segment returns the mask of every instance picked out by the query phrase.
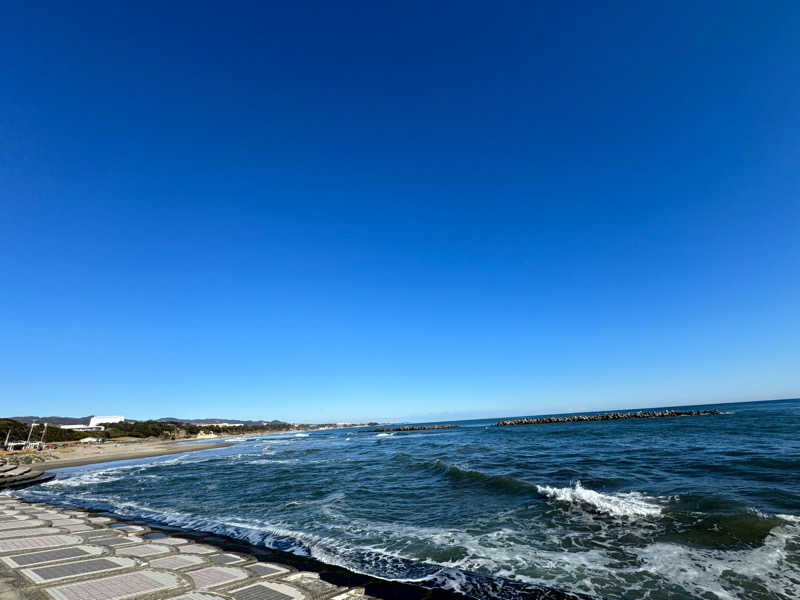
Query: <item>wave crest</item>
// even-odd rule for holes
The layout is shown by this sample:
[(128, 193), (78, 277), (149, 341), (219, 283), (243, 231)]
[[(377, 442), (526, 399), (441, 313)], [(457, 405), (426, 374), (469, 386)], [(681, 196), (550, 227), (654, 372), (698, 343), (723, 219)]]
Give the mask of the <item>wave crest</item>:
[(580, 481), (576, 481), (573, 486), (561, 488), (537, 485), (536, 488), (538, 493), (550, 499), (570, 504), (588, 506), (595, 511), (617, 517), (653, 517), (661, 515), (663, 508), (654, 499), (635, 491), (626, 493), (605, 494), (583, 487)]

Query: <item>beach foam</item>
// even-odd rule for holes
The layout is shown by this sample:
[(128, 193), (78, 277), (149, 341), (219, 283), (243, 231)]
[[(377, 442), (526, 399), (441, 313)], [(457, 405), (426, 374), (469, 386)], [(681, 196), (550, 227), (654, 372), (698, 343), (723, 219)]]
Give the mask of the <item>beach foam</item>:
[(800, 519), (791, 520), (770, 530), (762, 545), (752, 549), (738, 550), (722, 550), (695, 548), (668, 543), (651, 544), (638, 551), (639, 558), (644, 562), (643, 570), (662, 577), (665, 585), (677, 585), (699, 597), (709, 595), (720, 600), (737, 600), (751, 596), (754, 589), (765, 588), (768, 593), (777, 600), (792, 600), (800, 597), (800, 573), (796, 564), (792, 565), (787, 555), (787, 544), (796, 542), (800, 537)]

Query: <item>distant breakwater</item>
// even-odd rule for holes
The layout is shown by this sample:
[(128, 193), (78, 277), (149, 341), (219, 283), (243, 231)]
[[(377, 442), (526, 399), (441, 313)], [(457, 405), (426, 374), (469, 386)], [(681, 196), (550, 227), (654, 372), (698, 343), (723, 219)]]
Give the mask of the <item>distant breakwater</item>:
[(583, 415), (536, 417), (531, 417), (503, 420), (496, 423), (497, 427), (521, 425), (532, 425), (554, 423), (589, 422), (598, 421), (608, 421), (630, 419), (663, 418), (670, 417), (716, 415), (720, 414), (719, 410), (712, 409), (710, 410), (697, 410), (681, 411), (673, 410), (626, 412), (613, 412), (594, 415)]
[(427, 430), (452, 429), (459, 428), (459, 425), (426, 425), (420, 426), (408, 425), (410, 426), (397, 427), (393, 428), (385, 427), (363, 430), (358, 431), (361, 433), (392, 432), (420, 431)]

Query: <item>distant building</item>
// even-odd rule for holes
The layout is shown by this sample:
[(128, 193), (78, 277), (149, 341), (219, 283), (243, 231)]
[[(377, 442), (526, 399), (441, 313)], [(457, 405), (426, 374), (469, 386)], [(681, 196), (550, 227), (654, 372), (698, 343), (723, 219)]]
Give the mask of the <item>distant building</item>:
[(125, 420), (124, 416), (96, 416), (91, 418), (89, 424), (61, 425), (60, 427), (64, 429), (85, 432), (93, 432), (104, 431), (105, 427), (101, 424), (116, 423), (124, 422)]
[(99, 431), (104, 431), (104, 427), (101, 425), (92, 425), (79, 424), (75, 425), (61, 425), (60, 428), (64, 429), (84, 432)]
[(124, 422), (125, 420), (124, 416), (95, 416), (90, 419), (89, 426), (97, 426), (103, 424), (117, 423)]

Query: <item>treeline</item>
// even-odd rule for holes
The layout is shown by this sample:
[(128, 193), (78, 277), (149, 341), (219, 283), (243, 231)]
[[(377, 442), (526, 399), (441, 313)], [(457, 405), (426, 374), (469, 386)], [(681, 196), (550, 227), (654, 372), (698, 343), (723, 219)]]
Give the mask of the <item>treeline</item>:
[[(22, 441), (27, 440), (30, 429), (30, 425), (11, 419), (0, 419), (0, 445), (4, 442), (10, 429), (9, 441)], [(73, 441), (79, 440), (90, 434), (70, 430), (62, 429), (58, 426), (48, 425), (44, 441), (47, 443)], [(31, 442), (38, 442), (42, 435), (43, 425), (36, 425), (34, 428), (30, 438)]]
[(228, 435), (238, 433), (249, 433), (283, 431), (293, 427), (287, 423), (269, 423), (261, 425), (246, 425), (239, 427), (221, 427), (217, 425), (199, 425), (174, 421), (161, 421), (150, 420), (133, 422), (127, 421), (108, 425), (104, 435), (109, 438), (129, 437), (144, 438), (150, 437), (169, 438), (195, 437), (200, 431), (220, 435)]
[[(276, 421), (260, 424), (247, 424), (235, 427), (222, 427), (218, 425), (200, 425), (175, 421), (164, 421), (149, 420), (145, 421), (128, 421), (106, 425), (106, 431), (79, 431), (63, 429), (54, 425), (48, 425), (45, 439), (45, 443), (77, 441), (86, 437), (104, 437), (110, 439), (125, 437), (175, 439), (195, 436), (201, 432), (223, 435), (247, 433), (265, 433), (287, 431), (299, 429), (316, 429), (324, 427), (336, 427), (332, 424), (320, 425), (297, 425)], [(10, 429), (9, 441), (27, 440), (30, 425), (11, 419), (0, 419), (0, 444), (4, 441), (7, 433)], [(32, 442), (41, 440), (43, 425), (36, 425), (30, 438)]]

